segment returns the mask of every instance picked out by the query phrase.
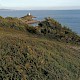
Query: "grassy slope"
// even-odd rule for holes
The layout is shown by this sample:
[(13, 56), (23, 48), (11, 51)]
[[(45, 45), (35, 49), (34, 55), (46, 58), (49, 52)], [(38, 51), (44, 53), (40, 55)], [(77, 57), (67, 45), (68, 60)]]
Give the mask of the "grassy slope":
[(40, 38), (36, 36), (29, 35), (22, 32), (10, 29), (9, 30), (7, 29), (0, 28), (0, 80), (2, 80), (2, 77), (5, 80), (38, 80), (78, 80), (80, 76), (80, 46), (74, 46), (74, 47), (71, 45), (55, 41), (56, 40), (51, 41), (46, 39), (47, 38)]

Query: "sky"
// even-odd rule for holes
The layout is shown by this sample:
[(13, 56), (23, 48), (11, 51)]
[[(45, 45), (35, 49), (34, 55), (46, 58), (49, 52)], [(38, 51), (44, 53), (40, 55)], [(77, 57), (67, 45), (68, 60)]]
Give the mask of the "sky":
[(55, 9), (80, 9), (80, 0), (0, 0), (0, 8), (13, 9), (52, 9), (50, 10)]

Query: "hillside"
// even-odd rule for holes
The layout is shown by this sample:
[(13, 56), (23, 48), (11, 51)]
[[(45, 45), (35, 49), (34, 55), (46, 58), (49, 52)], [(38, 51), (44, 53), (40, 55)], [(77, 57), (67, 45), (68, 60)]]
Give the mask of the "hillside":
[[(62, 29), (64, 27), (62, 27), (58, 29), (55, 25), (55, 28), (53, 25), (54, 24), (49, 24), (45, 25), (46, 21), (40, 23), (38, 28), (36, 27), (32, 28), (34, 27), (29, 26), (17, 19), (11, 18), (3, 19), (1, 16), (0, 27), (1, 25), (0, 30), (0, 80), (79, 80), (80, 78), (80, 44), (79, 40), (80, 38), (77, 34), (73, 32), (69, 29), (65, 28), (66, 29)], [(61, 34), (59, 35), (59, 29), (60, 29), (61, 33), (63, 32), (63, 38), (60, 38)], [(65, 38), (66, 36), (70, 38), (72, 38), (68, 40), (65, 40)], [(10, 25), (8, 20), (7, 22), (7, 19), (11, 21)], [(57, 31), (56, 33), (54, 30), (53, 32), (53, 28)], [(49, 33), (46, 30), (47, 27), (47, 30), (50, 30)], [(64, 34), (65, 30), (66, 30), (66, 34)], [(54, 33), (55, 32), (55, 34), (56, 35), (51, 35)], [(75, 36), (74, 40), (72, 40), (74, 36)], [(56, 37), (57, 34), (58, 33), (58, 36)], [(49, 27), (53, 26), (52, 28)], [(47, 24), (49, 22), (48, 20)], [(14, 24), (13, 26), (11, 25)]]

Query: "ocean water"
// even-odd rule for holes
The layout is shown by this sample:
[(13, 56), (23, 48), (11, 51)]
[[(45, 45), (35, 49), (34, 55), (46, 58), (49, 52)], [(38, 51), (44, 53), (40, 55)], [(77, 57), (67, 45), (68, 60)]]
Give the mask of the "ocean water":
[(36, 19), (38, 20), (42, 20), (46, 17), (50, 17), (55, 19), (63, 25), (64, 25), (68, 27), (80, 35), (80, 10), (0, 10), (0, 16), (7, 17), (7, 16), (16, 17), (21, 17), (29, 13), (29, 11), (32, 15), (38, 17)]

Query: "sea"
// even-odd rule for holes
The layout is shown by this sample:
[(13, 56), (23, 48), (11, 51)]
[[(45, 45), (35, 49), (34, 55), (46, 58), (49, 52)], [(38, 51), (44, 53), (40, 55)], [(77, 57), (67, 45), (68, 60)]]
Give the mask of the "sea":
[(28, 14), (28, 13), (32, 13), (30, 14), (36, 17), (35, 19), (38, 20), (44, 20), (44, 18), (49, 17), (53, 18), (59, 22), (64, 26), (66, 26), (70, 28), (71, 30), (72, 28), (72, 32), (73, 31), (80, 35), (80, 10), (0, 10), (0, 16), (6, 17), (10, 16), (11, 17), (19, 17), (19, 18)]

